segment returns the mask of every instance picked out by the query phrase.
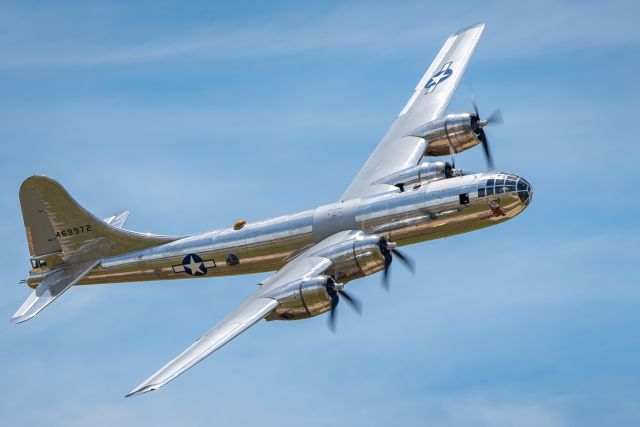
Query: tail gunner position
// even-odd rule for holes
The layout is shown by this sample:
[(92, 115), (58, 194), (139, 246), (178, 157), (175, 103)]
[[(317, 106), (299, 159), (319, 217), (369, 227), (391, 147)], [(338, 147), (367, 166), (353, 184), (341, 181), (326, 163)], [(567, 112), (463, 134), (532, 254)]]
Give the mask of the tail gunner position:
[[(252, 223), (238, 222), (232, 227), (186, 237), (161, 236), (137, 233), (123, 229), (128, 210), (101, 220), (85, 210), (54, 180), (41, 176), (31, 176), (20, 187), (20, 199), (30, 252), (32, 268), (26, 281), (33, 291), (11, 319), (15, 324), (29, 320), (73, 285), (220, 276), (276, 271), (273, 275), (262, 281), (255, 292), (204, 336), (133, 390), (129, 395), (144, 393), (161, 387), (260, 320), (298, 320), (329, 312), (329, 325), (333, 330), (335, 309), (342, 299), (360, 311), (360, 303), (346, 292), (345, 285), (352, 280), (380, 272), (386, 288), (389, 267), (395, 259), (413, 269), (413, 264), (397, 247), (467, 232), (503, 222), (521, 213), (531, 201), (532, 187), (525, 179), (514, 174), (494, 172), (484, 127), (500, 119), (498, 114), (484, 121), (474, 104), (474, 112), (444, 115), (445, 111), (484, 29), (484, 24), (476, 24), (450, 36), (385, 135), (339, 201), (310, 210)], [(482, 144), (490, 172), (465, 174), (454, 166), (455, 154)], [(451, 156), (451, 163), (442, 161), (421, 162), (424, 156)]]

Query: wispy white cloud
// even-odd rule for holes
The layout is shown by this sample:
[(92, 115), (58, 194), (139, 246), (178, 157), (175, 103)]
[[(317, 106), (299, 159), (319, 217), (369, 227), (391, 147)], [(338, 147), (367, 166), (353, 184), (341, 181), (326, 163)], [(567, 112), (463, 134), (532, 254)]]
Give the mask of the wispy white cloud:
[[(101, 19), (98, 13), (88, 13), (89, 23), (77, 24), (59, 12), (45, 10), (29, 19), (25, 12), (13, 10), (3, 20), (5, 24), (10, 20), (21, 25), (8, 25), (0, 38), (0, 51), (4, 52), (0, 68), (7, 69), (50, 67), (77, 67), (114, 66), (172, 60), (211, 60), (216, 61), (294, 55), (317, 51), (333, 54), (387, 54), (415, 52), (443, 41), (444, 35), (486, 17), (488, 22), (485, 53), (489, 57), (533, 56), (543, 54), (616, 46), (638, 46), (640, 35), (633, 31), (635, 3), (622, 1), (614, 4), (559, 4), (552, 2), (517, 4), (510, 2), (490, 4), (480, 11), (459, 7), (454, 13), (444, 10), (435, 10), (426, 2), (411, 2), (396, 4), (353, 2), (310, 16), (301, 15), (266, 16), (262, 19), (236, 20), (231, 22), (206, 24), (198, 23), (195, 28), (186, 31), (169, 28), (166, 33), (160, 33), (137, 28), (117, 14), (104, 12), (105, 18), (111, 25), (110, 31), (104, 22), (97, 22), (101, 32), (92, 29), (90, 23)], [(597, 22), (592, 21), (594, 14), (600, 18)], [(122, 38), (123, 33), (133, 37)]]

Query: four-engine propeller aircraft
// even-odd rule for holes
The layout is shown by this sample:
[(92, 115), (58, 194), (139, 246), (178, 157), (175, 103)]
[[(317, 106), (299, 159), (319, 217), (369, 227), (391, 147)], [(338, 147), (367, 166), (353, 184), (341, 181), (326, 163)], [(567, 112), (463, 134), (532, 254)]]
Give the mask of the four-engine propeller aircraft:
[[(25, 180), (20, 189), (20, 199), (30, 252), (32, 268), (26, 281), (33, 291), (11, 320), (16, 323), (29, 320), (73, 285), (220, 276), (278, 271), (261, 282), (254, 293), (210, 331), (128, 394), (135, 395), (158, 389), (221, 347), (260, 320), (298, 320), (329, 312), (329, 324), (333, 328), (335, 310), (342, 298), (359, 311), (361, 304), (344, 290), (347, 282), (382, 271), (385, 288), (389, 268), (395, 258), (412, 268), (412, 262), (398, 251), (396, 247), (458, 234), (501, 223), (519, 214), (531, 203), (532, 187), (523, 177), (493, 171), (488, 142), (483, 128), (493, 120), (482, 120), (474, 103), (474, 113), (443, 115), (484, 29), (484, 24), (475, 24), (450, 36), (385, 135), (339, 201), (310, 210), (251, 223), (239, 221), (232, 227), (186, 237), (171, 237), (136, 233), (122, 228), (130, 212), (125, 211), (100, 220), (84, 209), (54, 180), (41, 176), (33, 176)], [(464, 175), (452, 162), (437, 161), (420, 163), (424, 156), (452, 156), (479, 144), (483, 146), (490, 172)]]

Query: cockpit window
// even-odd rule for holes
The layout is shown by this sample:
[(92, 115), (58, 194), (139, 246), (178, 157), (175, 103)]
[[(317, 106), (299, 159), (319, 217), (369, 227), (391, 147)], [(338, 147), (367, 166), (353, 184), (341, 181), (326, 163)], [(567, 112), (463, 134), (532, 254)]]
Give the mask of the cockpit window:
[(498, 194), (500, 194), (504, 192), (504, 187), (500, 186), (498, 188), (498, 185), (495, 189), (495, 193)]
[(523, 204), (528, 204), (529, 192), (525, 191), (519, 191), (518, 194), (518, 196), (520, 200)]
[(492, 187), (488, 187), (486, 190), (486, 195), (489, 196), (494, 194), (494, 188)]
[(485, 188), (479, 188), (478, 191), (478, 197), (485, 197)]
[(529, 183), (525, 180), (522, 178), (520, 178), (517, 184), (518, 196), (520, 200), (523, 204), (528, 205), (530, 201), (531, 192), (531, 188)]
[(500, 186), (504, 184), (504, 180), (502, 179), (498, 179), (495, 181), (495, 185), (498, 186)]
[(494, 179), (489, 179), (487, 182), (487, 186), (493, 186), (494, 184)]
[(511, 179), (509, 179), (506, 181), (506, 185), (514, 185), (516, 184), (515, 180)]

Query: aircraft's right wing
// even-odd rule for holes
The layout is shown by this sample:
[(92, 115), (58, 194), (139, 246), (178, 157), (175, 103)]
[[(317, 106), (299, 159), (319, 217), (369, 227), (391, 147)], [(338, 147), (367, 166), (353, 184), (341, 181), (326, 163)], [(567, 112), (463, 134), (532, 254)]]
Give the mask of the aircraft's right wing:
[(424, 139), (410, 135), (411, 131), (443, 115), (457, 87), (484, 29), (484, 23), (478, 23), (452, 34), (445, 42), (440, 51), (414, 90), (412, 95), (387, 132), (341, 198), (342, 201), (387, 191), (394, 187), (375, 182), (398, 171), (416, 166), (424, 154), (426, 148)]

